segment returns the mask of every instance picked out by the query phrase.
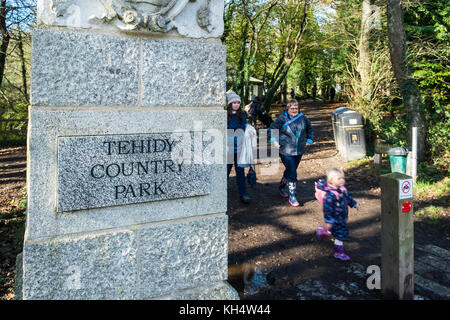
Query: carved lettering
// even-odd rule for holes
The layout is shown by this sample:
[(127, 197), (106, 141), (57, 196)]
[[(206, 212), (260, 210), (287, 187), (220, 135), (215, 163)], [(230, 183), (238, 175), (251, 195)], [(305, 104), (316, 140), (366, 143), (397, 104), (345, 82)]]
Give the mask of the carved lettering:
[(129, 154), (129, 148), (128, 150), (129, 142), (130, 141), (119, 141), (118, 144), (118, 148), (119, 154)]
[[(134, 175), (140, 176), (147, 175), (150, 173), (158, 174), (161, 173), (174, 172), (178, 173), (182, 172), (182, 168), (183, 164), (176, 164), (170, 159), (166, 159), (162, 160), (154, 160), (142, 162), (129, 162), (113, 163), (106, 165), (100, 164), (96, 164), (90, 169), (90, 174), (93, 178), (98, 179), (109, 177), (110, 178), (115, 178), (121, 176), (127, 177)], [(149, 163), (150, 165), (151, 172), (149, 170)]]
[[(154, 152), (164, 152), (165, 148), (166, 144), (165, 146), (165, 141), (162, 139), (155, 139), (154, 142)], [(158, 141), (159, 143), (159, 147), (160, 147), (158, 150)], [(162, 142), (162, 146), (161, 144)]]
[[(124, 204), (138, 203), (173, 198), (207, 194), (210, 187), (208, 178), (211, 174), (208, 166), (194, 166), (188, 161), (179, 163), (173, 159), (173, 155), (180, 140), (166, 133), (144, 135), (61, 137), (58, 146), (58, 164), (59, 170), (58, 177), (58, 212), (68, 211)], [(205, 182), (192, 187), (189, 179), (197, 178)], [(71, 195), (86, 191), (86, 196), (81, 199)], [(188, 134), (189, 138), (193, 136), (192, 132)]]
[[(114, 163), (109, 165), (106, 168), (106, 173), (108, 177), (117, 177), (120, 173), (120, 166), (117, 164)], [(117, 168), (115, 169), (110, 169), (112, 168)], [(114, 172), (114, 171), (116, 171), (115, 175)]]
[(161, 194), (165, 194), (165, 193), (161, 188), (161, 187), (164, 183), (166, 181), (163, 181), (158, 185), (156, 181), (154, 185), (155, 187), (155, 193), (153, 194), (158, 195), (158, 189), (160, 193)]
[(172, 148), (178, 141), (167, 139), (147, 139), (145, 140), (129, 140), (107, 141), (103, 142), (104, 149), (107, 155), (121, 154), (136, 154), (153, 153), (172, 152)]
[(99, 164), (96, 164), (96, 165), (92, 167), (91, 172), (91, 176), (97, 179), (99, 179), (105, 176), (103, 175), (105, 174), (97, 176), (98, 175), (94, 174), (94, 170), (97, 174), (98, 172), (99, 171), (95, 168), (101, 168), (100, 171), (101, 173), (104, 169), (104, 166)]
[(117, 201), (119, 194), (123, 194), (121, 193), (125, 192), (126, 188), (124, 185), (117, 185), (119, 186), (115, 186), (115, 198)]
[(166, 193), (162, 188), (166, 181), (156, 182), (156, 181), (152, 183), (140, 183), (135, 185), (131, 184), (127, 185), (118, 185), (114, 186), (114, 192), (116, 200), (121, 198), (125, 199), (126, 198), (132, 198), (149, 196), (165, 194)]
[(105, 141), (107, 142), (103, 142), (103, 144), (107, 144), (108, 145), (108, 149), (107, 154), (110, 155), (111, 155), (111, 144), (115, 144), (115, 142), (113, 141)]

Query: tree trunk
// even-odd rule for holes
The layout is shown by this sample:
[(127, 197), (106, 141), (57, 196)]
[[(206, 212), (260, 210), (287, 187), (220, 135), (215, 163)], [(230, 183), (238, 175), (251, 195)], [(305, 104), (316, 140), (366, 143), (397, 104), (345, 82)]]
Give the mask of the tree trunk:
[(0, 89), (1, 87), (3, 78), (5, 70), (6, 57), (10, 39), (10, 36), (7, 29), (6, 22), (6, 17), (7, 11), (6, 4), (6, 0), (2, 0), (1, 2), (0, 13), (0, 30), (2, 37), (2, 41), (0, 47)]
[(425, 157), (425, 130), (423, 116), (424, 107), (419, 89), (415, 80), (410, 75), (406, 51), (406, 38), (403, 23), (403, 13), (401, 5), (401, 0), (387, 0), (387, 15), (389, 44), (391, 61), (395, 77), (402, 94), (404, 106), (408, 116), (408, 143), (411, 147), (412, 141), (411, 133), (413, 127), (418, 127), (418, 160), (423, 161)]
[(236, 81), (234, 88), (234, 90), (243, 100), (244, 88), (244, 74), (243, 72), (247, 57), (247, 50), (246, 48), (248, 36), (248, 30), (249, 24), (250, 23), (246, 22), (243, 29), (241, 37), (241, 43), (240, 58), (238, 64), (238, 68), (237, 73), (238, 73)]
[(27, 83), (26, 63), (25, 58), (23, 47), (23, 41), (22, 32), (23, 31), (19, 30), (18, 35), (18, 43), (19, 55), (21, 62), (21, 69), (23, 92), (24, 97), (27, 102), (29, 102)]
[(285, 78), (287, 75), (289, 68), (284, 68), (280, 75), (275, 82), (269, 89), (266, 94), (264, 102), (264, 110), (268, 111), (270, 110), (270, 106), (272, 102), (276, 92), (283, 82)]
[(369, 42), (370, 34), (370, 24), (369, 22), (371, 14), (371, 5), (370, 0), (363, 0), (362, 7), (362, 14), (360, 35), (359, 48), (359, 56), (358, 71), (360, 75), (361, 83), (361, 95), (364, 100), (369, 101), (371, 97), (370, 78), (370, 69), (371, 65), (370, 56)]

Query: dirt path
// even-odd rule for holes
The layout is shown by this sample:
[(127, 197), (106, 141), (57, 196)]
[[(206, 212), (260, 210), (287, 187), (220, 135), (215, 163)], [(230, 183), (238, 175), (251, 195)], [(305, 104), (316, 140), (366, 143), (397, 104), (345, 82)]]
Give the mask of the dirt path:
[[(248, 191), (253, 203), (244, 206), (239, 201), (235, 178), (231, 176), (228, 182), (229, 248), (229, 280), (239, 292), (242, 299), (381, 299), (380, 291), (367, 289), (367, 267), (381, 264), (380, 190), (377, 177), (366, 177), (364, 170), (360, 168), (346, 170), (347, 187), (361, 206), (361, 210), (349, 209), (349, 226), (351, 240), (345, 243), (345, 248), (352, 260), (348, 262), (338, 261), (332, 257), (333, 245), (329, 240), (317, 241), (315, 237), (315, 228), (323, 223), (321, 206), (314, 197), (314, 182), (324, 177), (326, 169), (332, 166), (346, 166), (340, 157), (336, 153), (330, 119), (332, 111), (341, 105), (323, 104), (319, 102), (302, 103), (300, 109), (312, 122), (315, 138), (315, 142), (304, 155), (298, 170), (299, 181), (297, 191), (297, 196), (304, 206), (294, 208), (278, 195), (277, 187), (285, 167), (281, 163), (278, 172), (270, 176), (261, 174), (261, 170), (267, 169), (267, 165), (262, 164), (256, 166), (258, 181), (256, 186)], [(257, 277), (250, 281), (251, 276), (243, 275), (256, 267)], [(428, 239), (423, 239), (427, 244), (432, 238), (432, 230)], [(261, 287), (261, 279), (266, 280)]]
[(0, 300), (11, 299), (14, 295), (13, 286), (14, 282), (15, 264), (16, 255), (22, 251), (22, 247), (25, 217), (23, 213), (24, 204), (19, 203), (24, 196), (23, 190), (26, 180), (26, 152), (25, 147), (8, 148), (0, 149)]

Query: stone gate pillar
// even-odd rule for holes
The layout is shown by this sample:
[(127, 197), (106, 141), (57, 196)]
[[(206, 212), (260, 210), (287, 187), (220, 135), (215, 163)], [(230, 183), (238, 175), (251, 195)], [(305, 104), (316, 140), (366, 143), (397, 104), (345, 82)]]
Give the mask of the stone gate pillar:
[(226, 136), (225, 87), (226, 51), (219, 38), (223, 31), (223, 0), (141, 1), (108, 0), (40, 0), (38, 4), (38, 23), (32, 37), (32, 83), (29, 119), (27, 187), (28, 193), (27, 221), (22, 261), (19, 265), (19, 299), (237, 299), (237, 293), (227, 282), (227, 241), (225, 140)]

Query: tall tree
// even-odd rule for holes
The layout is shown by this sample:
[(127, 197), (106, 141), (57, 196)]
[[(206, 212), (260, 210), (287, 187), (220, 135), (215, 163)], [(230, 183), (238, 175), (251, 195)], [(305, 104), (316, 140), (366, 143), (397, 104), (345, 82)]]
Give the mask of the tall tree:
[(388, 31), (390, 54), (392, 66), (396, 80), (401, 92), (405, 109), (408, 115), (409, 135), (408, 139), (411, 143), (411, 135), (412, 127), (418, 127), (418, 159), (422, 161), (425, 156), (425, 135), (423, 115), (424, 106), (422, 102), (422, 98), (416, 80), (411, 76), (408, 65), (406, 41), (406, 37), (404, 29), (403, 12), (401, 4), (401, 0), (387, 0), (387, 13)]
[(0, 7), (0, 31), (2, 38), (0, 48), (0, 88), (3, 82), (3, 78), (5, 71), (5, 67), (7, 52), (9, 44), (11, 37), (7, 25), (7, 15), (11, 8), (7, 7), (6, 0), (1, 0)]
[(22, 87), (23, 96), (27, 103), (28, 101), (29, 103), (28, 89), (27, 78), (26, 61), (24, 49), (23, 33), (21, 29), (19, 27), (18, 34), (18, 40), (17, 38), (18, 44), (19, 55), (21, 66)]
[(267, 22), (270, 15), (271, 10), (278, 4), (279, 0), (273, 0), (264, 5), (256, 7), (257, 11), (253, 10), (249, 7), (250, 1), (242, 0), (244, 9), (243, 12), (247, 21), (245, 25), (247, 28), (250, 27), (250, 39), (246, 46), (242, 51), (242, 62), (240, 71), (241, 73), (241, 96), (246, 100), (249, 90), (250, 67), (256, 62), (256, 55), (258, 51), (260, 34)]
[[(13, 32), (16, 30), (24, 29), (24, 27), (28, 30), (30, 24), (34, 23), (35, 11), (36, 2), (32, 0), (0, 0), (0, 33), (1, 37), (0, 52), (0, 87), (1, 89), (5, 74), (5, 69), (9, 46), (12, 39), (12, 35), (14, 34), (23, 35), (19, 32)], [(14, 39), (21, 43), (22, 39)], [(22, 50), (20, 46), (18, 50)]]
[(281, 42), (278, 62), (273, 72), (264, 101), (264, 109), (269, 110), (275, 94), (283, 83), (293, 62), (296, 57), (300, 47), (300, 42), (305, 31), (307, 22), (307, 15), (309, 4), (309, 0), (304, 0), (303, 4), (299, 1), (289, 1), (284, 5), (280, 7), (278, 12), (280, 16), (277, 22)]
[(239, 94), (244, 101), (247, 101), (249, 90), (249, 78), (255, 74), (255, 66), (259, 61), (260, 55), (259, 51), (261, 35), (264, 34), (268, 22), (272, 20), (271, 11), (281, 0), (258, 1), (256, 0), (236, 0), (232, 1), (226, 1), (225, 6), (225, 16), (224, 14), (225, 26), (224, 35), (221, 39), (227, 44), (227, 61), (229, 72), (229, 79), (227, 87), (232, 89)]
[(370, 20), (372, 13), (370, 0), (363, 0), (362, 4), (362, 8), (361, 29), (358, 50), (359, 48), (359, 56), (358, 71), (360, 75), (361, 83), (361, 92), (363, 100), (370, 100), (370, 95), (371, 91), (370, 86), (370, 58), (370, 50), (369, 46), (370, 32), (371, 27)]

